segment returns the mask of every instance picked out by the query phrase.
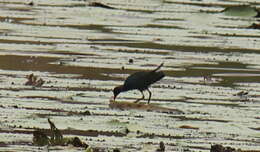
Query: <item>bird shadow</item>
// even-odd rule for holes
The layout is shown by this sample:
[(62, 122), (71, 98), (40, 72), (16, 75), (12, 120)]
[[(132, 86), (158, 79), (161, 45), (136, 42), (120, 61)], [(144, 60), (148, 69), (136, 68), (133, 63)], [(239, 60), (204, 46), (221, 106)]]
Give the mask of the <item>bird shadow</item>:
[(184, 112), (178, 109), (172, 108), (168, 108), (157, 105), (151, 104), (142, 103), (138, 103), (122, 101), (115, 101), (111, 99), (109, 101), (109, 107), (112, 109), (128, 110), (132, 109), (144, 111), (155, 112), (165, 113), (172, 114), (174, 113), (179, 114), (184, 114)]

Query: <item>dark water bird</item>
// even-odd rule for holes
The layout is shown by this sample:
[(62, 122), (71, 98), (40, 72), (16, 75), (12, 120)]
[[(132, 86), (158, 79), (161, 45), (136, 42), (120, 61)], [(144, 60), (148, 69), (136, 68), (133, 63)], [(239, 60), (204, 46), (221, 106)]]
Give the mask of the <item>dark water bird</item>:
[(149, 104), (151, 97), (152, 94), (150, 90), (149, 91), (149, 86), (154, 83), (162, 79), (165, 75), (162, 71), (158, 71), (163, 65), (163, 63), (161, 63), (157, 68), (151, 71), (142, 71), (134, 73), (127, 77), (123, 85), (122, 85), (115, 87), (113, 91), (114, 95), (114, 101), (118, 95), (122, 92), (127, 92), (125, 91), (133, 90), (137, 89), (138, 90), (142, 93), (142, 97), (136, 100), (135, 103), (136, 103), (145, 98), (143, 92), (143, 91), (147, 90), (149, 93), (148, 104)]

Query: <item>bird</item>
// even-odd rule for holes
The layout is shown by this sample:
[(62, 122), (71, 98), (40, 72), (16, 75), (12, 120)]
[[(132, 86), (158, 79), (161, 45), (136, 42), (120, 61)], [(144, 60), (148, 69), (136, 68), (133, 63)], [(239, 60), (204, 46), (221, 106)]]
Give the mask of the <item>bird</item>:
[(142, 96), (142, 97), (136, 100), (135, 103), (139, 102), (139, 101), (144, 99), (145, 97), (143, 93), (143, 91), (147, 90), (149, 94), (148, 102), (147, 102), (149, 105), (152, 94), (150, 90), (149, 89), (150, 85), (162, 79), (165, 75), (162, 71), (158, 71), (163, 65), (165, 63), (161, 63), (157, 68), (151, 71), (140, 71), (132, 74), (126, 78), (123, 85), (116, 86), (113, 90), (114, 98), (114, 102), (116, 98), (121, 92), (124, 92), (132, 90), (138, 90), (141, 92)]

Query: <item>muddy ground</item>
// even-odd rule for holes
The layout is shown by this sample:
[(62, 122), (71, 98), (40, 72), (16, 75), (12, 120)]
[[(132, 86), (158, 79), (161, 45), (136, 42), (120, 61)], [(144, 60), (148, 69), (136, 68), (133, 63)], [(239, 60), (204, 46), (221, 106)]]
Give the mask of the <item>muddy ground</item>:
[[(197, 0), (187, 0), (183, 1), (173, 0), (123, 0), (99, 1), (61, 0), (57, 1), (47, 0), (0, 0), (0, 141), (0, 151), (40, 151), (49, 149), (51, 151), (84, 151), (84, 149), (71, 146), (36, 146), (32, 144), (33, 131), (37, 129), (49, 129), (48, 118), (50, 118), (66, 137), (78, 137), (92, 147), (108, 151), (117, 148), (123, 151), (155, 151), (159, 146), (160, 141), (164, 143), (166, 151), (209, 151), (212, 144), (219, 144), (245, 150), (260, 150), (260, 44), (260, 36), (258, 11), (260, 3), (252, 0), (243, 1), (237, 0)], [(120, 94), (116, 103), (110, 102), (112, 90), (116, 85), (120, 85), (127, 76), (136, 71), (153, 69), (164, 61), (162, 69), (166, 75), (164, 79), (151, 86), (152, 96), (151, 107), (128, 106), (137, 98), (142, 97), (138, 90)], [(28, 75), (33, 74), (45, 82), (36, 84), (25, 85)], [(134, 63), (128, 63), (131, 58)], [(141, 101), (144, 106), (147, 101)]]

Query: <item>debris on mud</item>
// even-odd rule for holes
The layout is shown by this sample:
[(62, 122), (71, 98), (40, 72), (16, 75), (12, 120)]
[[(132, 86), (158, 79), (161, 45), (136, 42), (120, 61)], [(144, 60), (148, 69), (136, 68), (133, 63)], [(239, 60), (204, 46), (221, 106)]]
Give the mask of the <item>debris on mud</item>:
[(259, 11), (254, 7), (249, 6), (251, 5), (240, 5), (238, 6), (229, 6), (225, 8), (222, 12), (226, 13), (224, 14), (230, 16), (235, 16), (250, 17), (258, 17)]
[(260, 127), (256, 128), (249, 128), (251, 129), (260, 131)]
[(204, 75), (203, 78), (203, 80), (199, 82), (204, 82), (202, 83), (207, 84), (218, 83), (222, 81), (222, 79), (220, 78), (213, 77), (209, 75)]
[(252, 23), (249, 27), (248, 25), (248, 28), (253, 29), (260, 29), (260, 24), (256, 23)]
[(135, 61), (131, 58), (128, 60), (129, 64), (133, 64), (134, 62)]
[(49, 139), (49, 137), (43, 132), (39, 130), (37, 130), (33, 132), (33, 144), (39, 146), (49, 145), (50, 144)]
[(209, 82), (213, 81), (212, 80), (212, 77), (208, 75), (204, 76), (203, 77), (204, 83)]
[(158, 152), (164, 152), (165, 150), (165, 146), (163, 142), (161, 141), (159, 144), (159, 148), (155, 151)]
[(68, 141), (68, 144), (70, 144), (76, 147), (81, 147), (88, 148), (89, 146), (85, 143), (81, 141), (78, 137), (74, 137), (73, 139)]
[(45, 80), (44, 82), (43, 79), (36, 76), (32, 73), (33, 74), (28, 75), (27, 78), (28, 79), (26, 83), (24, 84), (27, 85), (28, 85), (36, 87), (40, 87), (44, 84)]
[(247, 91), (241, 91), (232, 95), (235, 96), (239, 97), (241, 101), (248, 101), (249, 100), (248, 97), (249, 92)]
[(162, 107), (156, 105), (150, 104), (139, 103), (123, 102), (124, 101), (118, 102), (118, 101), (116, 102), (112, 100), (110, 100), (109, 105), (110, 108), (115, 109), (127, 110), (132, 109), (147, 111), (154, 111), (164, 113), (185, 113), (182, 111), (177, 109)]
[(88, 6), (97, 7), (99, 7), (109, 9), (115, 9), (115, 8), (101, 3), (99, 2), (92, 2), (88, 4)]
[(116, 148), (112, 151), (115, 152), (119, 152), (121, 151), (117, 148)]
[(32, 1), (27, 4), (30, 6), (34, 6), (34, 2)]
[(248, 92), (246, 91), (241, 91), (235, 94), (232, 95), (236, 96), (243, 96), (248, 95)]
[(223, 145), (215, 144), (217, 145), (212, 145), (211, 148), (210, 152), (238, 152), (241, 150), (236, 150), (235, 148), (227, 147), (221, 146)]
[(91, 115), (90, 111), (87, 110), (83, 112), (79, 112), (80, 115)]
[(229, 146), (225, 147), (219, 144), (215, 144), (217, 145), (212, 145), (210, 151), (211, 152), (259, 152), (259, 150), (245, 150), (237, 149), (230, 147)]
[(187, 129), (200, 129), (197, 127), (195, 127), (187, 125), (183, 125), (178, 128)]

